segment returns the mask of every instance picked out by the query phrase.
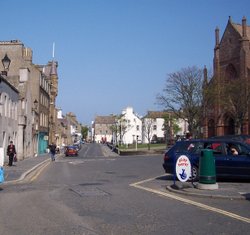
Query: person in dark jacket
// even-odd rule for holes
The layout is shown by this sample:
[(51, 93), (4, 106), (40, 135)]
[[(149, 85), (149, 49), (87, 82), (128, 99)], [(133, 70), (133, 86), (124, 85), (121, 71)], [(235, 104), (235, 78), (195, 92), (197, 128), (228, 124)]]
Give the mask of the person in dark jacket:
[(11, 166), (13, 165), (13, 161), (15, 154), (16, 156), (16, 152), (15, 145), (14, 146), (13, 141), (10, 141), (10, 143), (7, 148), (7, 154), (9, 157), (9, 164), (7, 165)]
[(56, 147), (56, 146), (53, 142), (50, 146), (49, 144), (49, 148), (52, 162), (53, 161), (55, 161)]

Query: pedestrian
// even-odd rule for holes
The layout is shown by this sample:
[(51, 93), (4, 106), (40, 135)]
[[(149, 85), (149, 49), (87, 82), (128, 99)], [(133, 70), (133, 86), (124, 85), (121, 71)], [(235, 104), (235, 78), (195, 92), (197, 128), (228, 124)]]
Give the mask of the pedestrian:
[(52, 142), (51, 146), (50, 144), (49, 146), (51, 158), (52, 161), (55, 161), (56, 147), (56, 145)]
[(15, 144), (14, 146), (13, 141), (10, 141), (10, 143), (7, 148), (7, 154), (9, 157), (9, 162), (8, 166), (12, 166), (13, 164), (13, 160), (16, 154)]

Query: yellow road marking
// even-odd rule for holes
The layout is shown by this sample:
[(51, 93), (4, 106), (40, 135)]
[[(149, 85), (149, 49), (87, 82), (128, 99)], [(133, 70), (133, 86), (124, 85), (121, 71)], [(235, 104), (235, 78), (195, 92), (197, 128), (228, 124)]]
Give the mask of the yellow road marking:
[(50, 163), (51, 162), (47, 162), (47, 163), (41, 166), (41, 167), (36, 173), (30, 180), (30, 182), (31, 182), (35, 181), (42, 172)]
[(130, 184), (130, 186), (143, 190), (156, 194), (166, 197), (176, 200), (204, 209), (218, 213), (235, 219), (248, 223), (250, 223), (250, 219), (246, 217), (243, 217), (239, 215), (223, 210), (213, 207), (197, 202), (187, 199), (165, 192), (160, 191), (146, 187), (140, 185), (142, 184), (156, 179), (157, 178), (151, 178), (142, 181)]

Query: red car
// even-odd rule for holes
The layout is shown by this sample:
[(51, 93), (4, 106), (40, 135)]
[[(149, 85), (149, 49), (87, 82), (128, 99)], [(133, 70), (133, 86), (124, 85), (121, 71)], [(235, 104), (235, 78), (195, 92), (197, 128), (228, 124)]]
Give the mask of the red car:
[(65, 156), (78, 156), (78, 148), (75, 146), (67, 146), (65, 149)]

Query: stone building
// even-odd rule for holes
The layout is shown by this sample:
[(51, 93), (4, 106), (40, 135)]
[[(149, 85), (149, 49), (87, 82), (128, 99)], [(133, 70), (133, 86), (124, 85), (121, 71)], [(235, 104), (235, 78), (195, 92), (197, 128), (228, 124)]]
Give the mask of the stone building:
[(6, 80), (4, 76), (0, 75), (0, 166), (1, 166), (6, 162), (8, 161), (6, 154), (7, 147), (10, 141), (13, 141), (14, 144), (17, 145), (17, 141), (18, 119), (18, 107), (19, 93), (17, 89)]
[[(44, 81), (45, 85), (44, 87), (41, 87), (40, 92), (40, 102), (44, 112), (40, 111), (40, 122), (43, 127), (43, 129), (40, 135), (40, 140), (42, 140), (42, 138), (46, 138), (46, 140), (48, 136), (48, 144), (56, 143), (56, 133), (57, 121), (57, 117), (56, 98), (58, 94), (58, 75), (57, 71), (58, 63), (53, 59), (53, 60), (45, 65), (41, 65), (39, 66), (41, 71), (42, 71), (42, 81)], [(48, 88), (49, 92), (47, 94), (47, 90)]]
[(57, 88), (58, 78), (56, 70), (57, 64), (55, 61), (50, 62), (46, 65), (35, 65), (32, 60), (33, 54), (32, 50), (24, 46), (22, 42), (18, 40), (13, 40), (9, 41), (0, 41), (0, 58), (3, 58), (7, 54), (11, 61), (6, 79), (11, 84), (19, 91), (18, 104), (18, 121), (16, 142), (17, 150), (17, 157), (20, 159), (33, 156), (39, 153), (44, 153), (47, 148), (48, 138), (52, 132), (52, 137), (55, 136), (53, 131), (55, 127), (56, 115), (53, 115), (55, 108), (55, 100), (57, 93)]
[(5, 54), (10, 58), (11, 62), (9, 68), (6, 78), (8, 82), (18, 89), (19, 93), (18, 116), (17, 139), (16, 141), (17, 153), (17, 158), (22, 159), (27, 156), (33, 156), (35, 152), (35, 146), (33, 145), (32, 128), (33, 119), (32, 108), (34, 100), (32, 92), (32, 81), (39, 78), (33, 76), (32, 61), (32, 51), (30, 48), (26, 48), (20, 41), (16, 40), (10, 41), (0, 41), (0, 58), (3, 58)]
[(81, 124), (79, 123), (75, 114), (71, 112), (67, 113), (65, 118), (66, 118), (67, 121), (69, 126), (68, 127), (70, 132), (71, 138), (68, 138), (68, 143), (71, 144), (75, 143), (80, 141), (82, 137), (81, 130)]
[(112, 142), (113, 137), (112, 126), (114, 126), (116, 117), (112, 115), (108, 116), (96, 116), (93, 125), (93, 129), (94, 133), (92, 134), (93, 138), (93, 141), (100, 143)]
[(219, 35), (219, 29), (216, 27), (215, 34), (215, 42), (213, 66), (213, 76), (209, 82), (207, 79), (207, 73), (205, 68), (204, 73), (205, 80), (204, 84), (205, 98), (203, 136), (206, 137), (216, 136), (241, 133), (246, 134), (250, 134), (250, 111), (249, 107), (250, 81), (250, 45), (249, 41), (250, 37), (250, 26), (247, 26), (247, 21), (244, 16), (242, 20), (242, 24), (235, 24), (230, 16), (227, 25), (221, 39)]
[(57, 115), (57, 119), (56, 136), (56, 142), (55, 142), (57, 146), (61, 147), (61, 148), (65, 146), (70, 145), (73, 143), (72, 140), (71, 129), (70, 124), (70, 120), (69, 120), (62, 114), (62, 110), (59, 108), (58, 107)]

